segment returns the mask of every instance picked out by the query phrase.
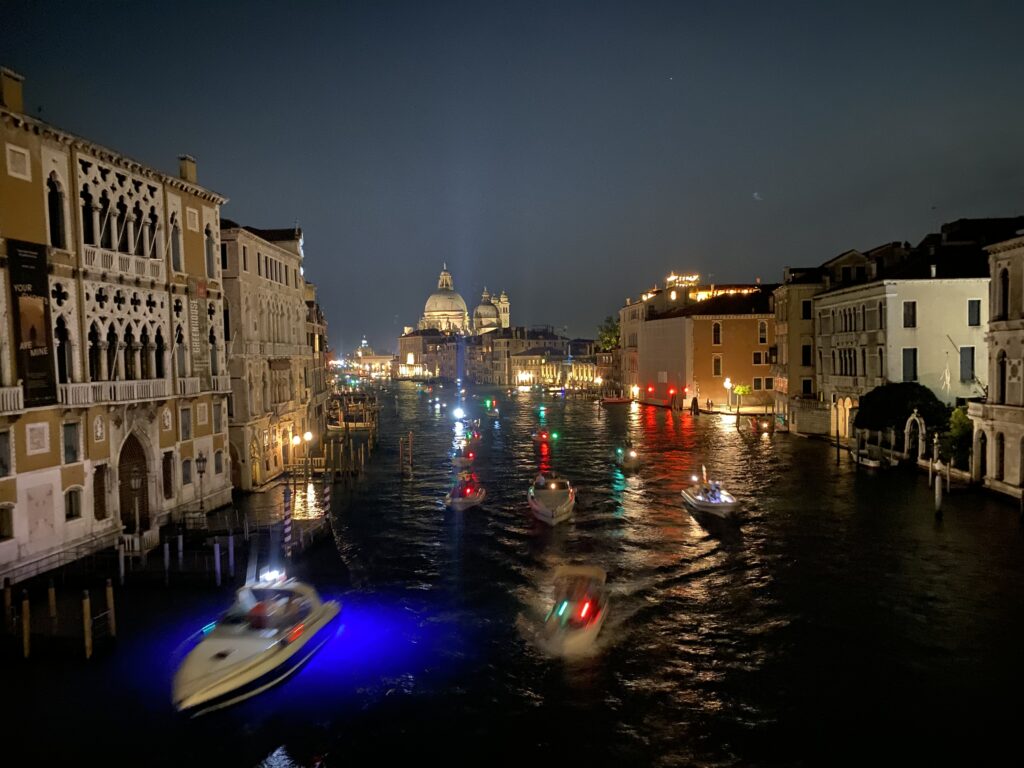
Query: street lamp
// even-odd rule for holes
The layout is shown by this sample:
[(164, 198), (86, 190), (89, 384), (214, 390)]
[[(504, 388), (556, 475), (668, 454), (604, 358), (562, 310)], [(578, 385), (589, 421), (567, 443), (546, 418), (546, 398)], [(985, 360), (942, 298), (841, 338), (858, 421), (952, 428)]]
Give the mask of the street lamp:
[(728, 409), (731, 413), (731, 390), (733, 385), (730, 378), (726, 377), (723, 385), (726, 390), (727, 394), (727, 403)]
[(142, 471), (136, 466), (131, 471), (129, 481), (133, 494), (134, 504), (135, 532), (136, 536), (141, 536), (140, 524), (139, 501), (139, 492), (141, 488), (143, 479)]
[(201, 518), (204, 514), (203, 483), (203, 477), (205, 473), (207, 462), (207, 458), (205, 454), (200, 452), (195, 461), (197, 471), (199, 479), (200, 488), (199, 511)]

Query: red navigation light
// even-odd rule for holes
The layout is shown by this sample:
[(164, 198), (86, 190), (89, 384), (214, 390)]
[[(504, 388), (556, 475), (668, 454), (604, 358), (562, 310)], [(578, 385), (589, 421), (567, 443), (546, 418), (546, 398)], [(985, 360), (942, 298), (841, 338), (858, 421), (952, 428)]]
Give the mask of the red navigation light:
[(468, 456), (470, 459), (474, 458), (474, 454), (473, 452), (469, 452)]
[(676, 393), (676, 389), (674, 388), (670, 388), (669, 390), (669, 394), (670, 396), (674, 396)]
[(647, 392), (649, 393), (653, 393), (654, 392), (654, 388), (653, 385), (649, 385), (647, 388)]
[(289, 633), (287, 637), (287, 642), (292, 643), (300, 637), (304, 631), (304, 623), (300, 623), (293, 628)]
[(588, 599), (583, 605), (581, 609), (580, 616), (581, 619), (585, 618), (590, 610), (591, 604)]
[(464, 496), (470, 496), (472, 493), (472, 488), (470, 487), (466, 487), (464, 491)]

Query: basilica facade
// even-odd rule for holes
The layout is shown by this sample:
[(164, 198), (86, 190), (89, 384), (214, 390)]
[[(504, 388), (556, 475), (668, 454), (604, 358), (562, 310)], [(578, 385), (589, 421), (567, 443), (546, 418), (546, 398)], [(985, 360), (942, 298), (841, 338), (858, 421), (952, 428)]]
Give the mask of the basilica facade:
[(418, 324), (418, 330), (434, 330), (467, 336), (484, 334), (501, 328), (508, 328), (510, 324), (510, 303), (506, 292), (502, 291), (495, 299), (485, 286), (480, 301), (470, 317), (466, 303), (460, 294), (454, 289), (453, 278), (445, 264), (440, 274), (436, 291), (429, 296), (425, 304), (423, 315)]

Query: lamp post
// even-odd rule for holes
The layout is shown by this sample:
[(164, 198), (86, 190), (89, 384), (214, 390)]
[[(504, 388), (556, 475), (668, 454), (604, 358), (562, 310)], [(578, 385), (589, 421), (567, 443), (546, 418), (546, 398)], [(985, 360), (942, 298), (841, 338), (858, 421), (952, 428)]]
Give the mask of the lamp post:
[(726, 377), (723, 385), (727, 393), (727, 408), (731, 413), (731, 397), (732, 383), (730, 378)]
[(306, 475), (306, 481), (308, 484), (309, 474), (309, 451), (310, 449), (309, 444), (313, 438), (311, 431), (305, 431), (302, 437), (304, 442), (304, 451)]
[(139, 492), (141, 488), (143, 479), (141, 470), (136, 466), (131, 471), (129, 481), (133, 493), (134, 505), (135, 533), (136, 537), (141, 537), (139, 503)]
[(195, 461), (197, 471), (199, 479), (200, 488), (199, 511), (201, 518), (204, 516), (203, 479), (207, 463), (207, 458), (205, 454), (200, 452)]

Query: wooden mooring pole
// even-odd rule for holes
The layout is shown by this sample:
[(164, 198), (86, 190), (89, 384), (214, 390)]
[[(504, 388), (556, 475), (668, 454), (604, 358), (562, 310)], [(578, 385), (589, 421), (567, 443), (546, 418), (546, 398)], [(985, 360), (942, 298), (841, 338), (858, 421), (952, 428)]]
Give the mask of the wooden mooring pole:
[(112, 580), (108, 578), (105, 585), (107, 614), (108, 628), (111, 638), (116, 638), (116, 625), (115, 610), (114, 593), (112, 584)]
[(86, 659), (90, 659), (93, 651), (91, 603), (88, 589), (84, 590), (82, 600), (82, 611), (84, 639), (84, 649)]
[(5, 577), (4, 581), (3, 604), (4, 615), (3, 616), (3, 633), (8, 633), (12, 631), (13, 621), (13, 613), (12, 590), (11, 582), (9, 577)]
[(27, 659), (30, 655), (31, 633), (31, 613), (29, 597), (27, 590), (22, 590), (22, 596), (21, 619), (22, 627), (23, 657)]

